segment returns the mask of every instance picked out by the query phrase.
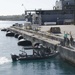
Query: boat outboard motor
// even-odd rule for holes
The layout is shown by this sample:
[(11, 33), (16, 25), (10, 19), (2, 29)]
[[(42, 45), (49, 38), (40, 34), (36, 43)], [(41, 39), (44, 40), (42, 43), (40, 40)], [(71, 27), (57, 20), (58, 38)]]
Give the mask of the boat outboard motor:
[(11, 55), (11, 57), (13, 61), (17, 61), (18, 56), (14, 54), (15, 55)]

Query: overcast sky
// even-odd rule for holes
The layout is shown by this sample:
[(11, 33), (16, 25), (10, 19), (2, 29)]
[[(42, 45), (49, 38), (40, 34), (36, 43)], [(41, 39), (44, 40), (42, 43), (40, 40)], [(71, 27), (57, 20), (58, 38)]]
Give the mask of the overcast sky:
[[(0, 0), (0, 15), (18, 15), (23, 14), (25, 9), (29, 10), (40, 9), (47, 9), (45, 10), (49, 9), (47, 10), (52, 9), (53, 9), (54, 4), (55, 6), (55, 1), (57, 0)], [(22, 6), (23, 3), (24, 6)]]

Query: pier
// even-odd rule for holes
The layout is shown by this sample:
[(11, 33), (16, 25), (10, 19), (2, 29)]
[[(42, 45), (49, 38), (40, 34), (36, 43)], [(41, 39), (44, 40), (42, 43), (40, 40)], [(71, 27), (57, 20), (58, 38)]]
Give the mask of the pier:
[[(41, 31), (38, 31), (26, 29), (22, 27), (13, 27), (13, 26), (9, 28), (8, 29), (16, 33), (18, 33), (22, 35), (25, 39), (29, 40), (34, 43), (39, 42), (37, 43), (42, 43), (44, 46), (51, 47), (53, 50), (56, 44), (57, 46), (57, 50), (59, 50), (59, 53), (62, 58), (70, 62), (75, 64), (75, 54), (74, 56), (75, 52), (75, 46), (70, 46), (69, 44), (69, 47), (60, 45), (60, 42), (63, 41), (64, 37), (63, 39), (64, 33), (64, 31), (70, 33), (71, 31), (71, 35), (72, 34), (74, 39), (75, 39), (74, 36), (75, 38), (75, 33), (74, 32), (75, 26), (74, 25), (70, 26), (72, 25), (67, 26), (63, 25), (65, 26), (59, 26), (61, 29), (61, 34), (53, 34), (46, 32), (50, 29), (50, 25), (49, 27), (45, 26), (42, 26), (40, 30)], [(70, 37), (70, 35), (67, 36)], [(70, 30), (68, 29), (71, 28)], [(44, 29), (45, 27), (45, 31)]]
[[(29, 40), (33, 43), (37, 43), (35, 42), (41, 43), (45, 46), (49, 47), (53, 47), (52, 48), (56, 45), (60, 44), (60, 41), (58, 40), (54, 40), (59, 38), (52, 38), (54, 37), (49, 35), (51, 34), (43, 34), (43, 32), (39, 31), (38, 32), (31, 30), (24, 29), (15, 27), (11, 27), (7, 29), (9, 29), (9, 30), (14, 32), (17, 33), (21, 34), (25, 39)], [(53, 39), (50, 39), (51, 38)]]

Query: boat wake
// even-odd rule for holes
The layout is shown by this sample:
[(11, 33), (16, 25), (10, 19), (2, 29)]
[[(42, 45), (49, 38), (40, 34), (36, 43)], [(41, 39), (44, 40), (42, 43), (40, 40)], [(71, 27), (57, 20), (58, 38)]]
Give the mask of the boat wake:
[(11, 60), (6, 57), (0, 57), (0, 65), (11, 62)]

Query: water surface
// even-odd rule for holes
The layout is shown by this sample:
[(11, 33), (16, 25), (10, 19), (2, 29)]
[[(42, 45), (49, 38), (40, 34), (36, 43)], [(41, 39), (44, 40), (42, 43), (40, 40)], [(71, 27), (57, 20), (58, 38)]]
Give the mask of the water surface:
[[(6, 32), (4, 32), (0, 31), (0, 75), (15, 75), (13, 74), (18, 75), (75, 75), (75, 67), (70, 64), (69, 64), (66, 62), (65, 62), (59, 57), (58, 56), (54, 58), (52, 58), (45, 60), (28, 61), (22, 61), (12, 62), (10, 54), (13, 53), (17, 54), (20, 52), (18, 51), (22, 49), (22, 47), (17, 45), (18, 39), (17, 39), (13, 37), (8, 37), (4, 36), (6, 35)], [(12, 25), (13, 23), (14, 25), (14, 21), (4, 21), (6, 22), (2, 21), (2, 23), (0, 20), (0, 28), (3, 27), (8, 27)], [(15, 21), (15, 23), (17, 22), (19, 21)], [(25, 22), (21, 22), (19, 23), (23, 23)]]

